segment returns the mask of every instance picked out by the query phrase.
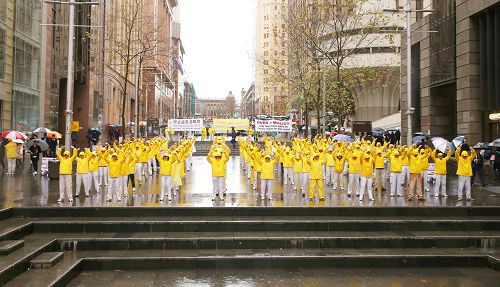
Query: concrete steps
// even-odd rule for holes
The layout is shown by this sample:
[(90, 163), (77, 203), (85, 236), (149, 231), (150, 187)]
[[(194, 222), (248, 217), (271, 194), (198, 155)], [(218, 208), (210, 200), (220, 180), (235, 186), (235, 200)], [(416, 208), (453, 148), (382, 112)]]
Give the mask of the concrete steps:
[(393, 208), (311, 208), (307, 207), (285, 208), (175, 208), (15, 208), (10, 210), (8, 217), (0, 222), (0, 243), (7, 245), (13, 240), (24, 241), (24, 245), (4, 256), (0, 262), (0, 285), (13, 286), (64, 286), (82, 272), (101, 270), (189, 269), (206, 268), (302, 268), (323, 267), (327, 268), (386, 267), (449, 267), (454, 266), (471, 267), (480, 266), (500, 270), (500, 207)]
[(24, 240), (5, 240), (0, 242), (0, 255), (2, 256), (10, 254), (18, 249), (23, 247), (24, 245)]

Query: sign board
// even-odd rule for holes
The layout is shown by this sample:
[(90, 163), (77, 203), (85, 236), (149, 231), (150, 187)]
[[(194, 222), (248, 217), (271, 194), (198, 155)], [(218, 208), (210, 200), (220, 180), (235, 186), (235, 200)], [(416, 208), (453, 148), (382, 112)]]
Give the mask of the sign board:
[(291, 132), (292, 130), (292, 121), (290, 120), (283, 120), (285, 121), (277, 120), (255, 120), (255, 130), (258, 132)]
[(172, 119), (168, 120), (168, 127), (171, 128), (175, 131), (200, 131), (203, 127), (203, 119)]
[(352, 132), (355, 134), (362, 133), (366, 133), (368, 134), (372, 132), (372, 123), (369, 121), (352, 121)]
[(231, 130), (233, 126), (235, 130), (248, 130), (249, 126), (249, 120), (247, 119), (213, 119), (213, 127), (217, 133), (219, 133), (231, 131)]
[(489, 119), (493, 121), (494, 120), (500, 120), (500, 113), (493, 113), (489, 115)]
[(79, 121), (72, 121), (71, 124), (71, 132), (79, 132), (80, 128)]

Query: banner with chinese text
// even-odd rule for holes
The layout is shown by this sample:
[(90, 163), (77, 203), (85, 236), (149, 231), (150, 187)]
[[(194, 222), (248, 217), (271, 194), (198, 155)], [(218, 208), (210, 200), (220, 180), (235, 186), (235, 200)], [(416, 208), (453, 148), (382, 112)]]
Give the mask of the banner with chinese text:
[(290, 120), (280, 121), (282, 120), (255, 120), (255, 130), (258, 132), (291, 132), (292, 130), (292, 121)]
[(203, 127), (203, 119), (171, 119), (169, 120), (168, 121), (168, 127), (173, 129), (175, 131), (196, 131), (200, 132)]

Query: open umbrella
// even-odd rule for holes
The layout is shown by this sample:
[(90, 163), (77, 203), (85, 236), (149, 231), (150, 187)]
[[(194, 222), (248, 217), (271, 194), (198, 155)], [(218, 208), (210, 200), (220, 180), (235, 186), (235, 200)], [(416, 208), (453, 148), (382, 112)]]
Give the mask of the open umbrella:
[(491, 147), (495, 147), (500, 148), (500, 138), (497, 138), (497, 139), (490, 143), (489, 146)]
[(25, 140), (28, 138), (24, 133), (16, 131), (6, 131), (0, 135), (0, 137), (14, 140), (15, 139), (19, 139), (24, 141)]
[(490, 148), (488, 143), (486, 142), (478, 142), (477, 144), (472, 147), (475, 149), (488, 149)]
[(446, 150), (449, 149), (451, 153), (453, 150), (453, 148), (452, 143), (441, 137), (435, 137), (431, 139), (432, 143), (436, 149), (444, 153), (446, 153)]
[(62, 137), (62, 135), (58, 132), (53, 131), (47, 134), (48, 138), (55, 139), (61, 139)]
[(43, 140), (38, 139), (34, 139), (29, 141), (26, 143), (26, 148), (28, 149), (32, 146), (34, 142), (37, 142), (38, 146), (40, 146), (41, 150), (43, 151), (47, 151), (49, 148), (48, 144)]
[(32, 131), (34, 132), (32, 133), (36, 133), (47, 134), (51, 132), (53, 132), (49, 129), (44, 127), (40, 127), (38, 128)]
[(455, 137), (452, 141), (453, 145), (456, 147), (460, 146), (460, 144), (462, 144), (464, 142), (465, 138), (464, 136), (457, 136), (459, 137)]
[(375, 136), (380, 137), (384, 135), (385, 131), (384, 129), (380, 128), (376, 127), (378, 128), (373, 128), (372, 130), (372, 134)]
[(422, 144), (424, 141), (425, 143), (426, 137), (422, 135), (418, 135), (414, 137), (413, 136), (412, 143), (419, 145), (417, 144)]
[(350, 142), (348, 143), (352, 142), (352, 138), (344, 134), (338, 134), (333, 137), (333, 140), (344, 142)]
[(26, 144), (26, 149), (32, 148), (30, 147), (36, 142), (41, 149), (43, 151), (47, 151), (49, 148), (48, 144), (44, 140), (38, 139), (32, 139), (34, 140), (27, 141)]
[(11, 141), (17, 144), (22, 144), (25, 142), (23, 140), (19, 139), (15, 139)]

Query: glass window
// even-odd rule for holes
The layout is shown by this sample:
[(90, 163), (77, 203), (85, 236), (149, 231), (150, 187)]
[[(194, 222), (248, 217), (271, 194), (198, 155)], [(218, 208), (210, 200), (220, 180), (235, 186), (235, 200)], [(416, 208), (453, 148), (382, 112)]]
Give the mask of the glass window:
[(15, 125), (14, 129), (22, 131), (30, 131), (34, 129), (39, 125), (38, 121), (39, 117), (39, 99), (37, 95), (26, 93), (20, 91), (14, 90), (13, 98), (13, 121)]
[(38, 89), (38, 79), (40, 67), (40, 63), (39, 48), (35, 47), (29, 43), (17, 37), (15, 38), (14, 63), (14, 83), (28, 87), (34, 89)]
[(41, 29), (40, 25), (41, 17), (41, 10), (42, 6), (41, 4), (41, 0), (17, 0), (16, 3), (16, 9), (15, 20), (16, 30), (21, 32), (26, 35), (34, 39), (40, 39), (40, 35)]

